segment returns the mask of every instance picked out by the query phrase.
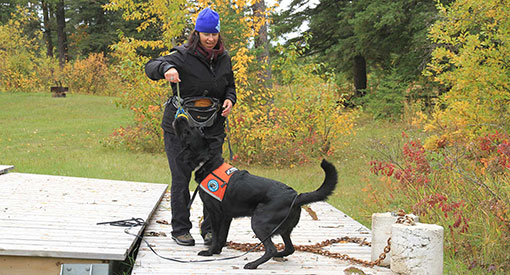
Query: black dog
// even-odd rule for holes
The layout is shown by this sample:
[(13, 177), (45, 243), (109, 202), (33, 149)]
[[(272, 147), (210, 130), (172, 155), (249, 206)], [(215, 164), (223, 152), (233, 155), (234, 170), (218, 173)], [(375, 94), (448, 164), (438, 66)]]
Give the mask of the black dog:
[[(290, 238), (290, 234), (299, 221), (302, 205), (326, 199), (333, 191), (337, 183), (337, 173), (335, 167), (323, 159), (321, 166), (325, 172), (325, 179), (320, 188), (313, 192), (299, 194), (287, 185), (273, 180), (251, 175), (246, 171), (238, 171), (234, 168), (228, 170), (227, 174), (235, 171), (228, 182), (228, 187), (222, 200), (215, 198), (205, 189), (200, 188), (200, 196), (205, 207), (209, 212), (212, 225), (212, 244), (208, 249), (198, 253), (202, 256), (210, 256), (214, 254), (220, 254), (222, 249), (226, 242), (230, 225), (233, 218), (251, 216), (251, 222), (252, 228), (257, 237), (262, 241), (265, 248), (265, 254), (260, 258), (245, 265), (244, 269), (256, 269), (260, 264), (264, 263), (273, 257), (284, 257), (292, 254), (295, 250)], [(173, 126), (184, 149), (179, 156), (193, 168), (199, 168), (195, 172), (195, 180), (200, 183), (225, 162), (220, 154), (211, 154), (203, 134), (196, 128), (190, 128), (186, 117), (179, 117), (174, 122)], [(270, 237), (276, 234), (281, 235), (285, 245), (285, 250), (278, 252)], [(217, 182), (221, 184), (222, 180), (212, 180), (214, 189), (218, 188)]]

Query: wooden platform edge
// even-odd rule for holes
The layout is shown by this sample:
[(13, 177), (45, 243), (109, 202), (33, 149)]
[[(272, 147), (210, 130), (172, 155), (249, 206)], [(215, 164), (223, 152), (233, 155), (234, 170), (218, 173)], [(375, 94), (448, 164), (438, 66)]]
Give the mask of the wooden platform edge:
[(0, 175), (6, 174), (7, 173), (11, 170), (15, 168), (14, 167), (13, 165), (0, 165)]
[(65, 263), (68, 264), (93, 264), (108, 263), (111, 261), (105, 260), (82, 259), (66, 258), (44, 257), (4, 256), (0, 255), (0, 274), (18, 275), (35, 274), (60, 274), (61, 265)]
[[(161, 202), (168, 190), (168, 185), (166, 185), (166, 187), (161, 194), (157, 202), (149, 214), (147, 219), (142, 227), (138, 232), (139, 235), (143, 238), (144, 231), (147, 227), (154, 214), (160, 206)], [(138, 238), (134, 241), (126, 252), (125, 258), (130, 254), (134, 247), (138, 242), (141, 239), (137, 237)]]

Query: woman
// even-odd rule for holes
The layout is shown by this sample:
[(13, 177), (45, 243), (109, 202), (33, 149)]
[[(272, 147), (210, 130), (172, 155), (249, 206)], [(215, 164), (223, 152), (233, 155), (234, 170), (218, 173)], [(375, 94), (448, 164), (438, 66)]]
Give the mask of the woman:
[[(230, 57), (224, 48), (220, 33), (220, 24), (219, 15), (209, 7), (200, 12), (196, 20), (195, 30), (191, 33), (186, 44), (172, 49), (169, 55), (153, 59), (146, 64), (145, 71), (148, 77), (153, 80), (165, 79), (171, 82), (174, 96), (170, 100), (165, 109), (162, 124), (164, 135), (165, 148), (172, 176), (171, 194), (172, 226), (172, 238), (180, 245), (193, 246), (195, 241), (189, 232), (192, 226), (189, 218), (190, 214), (187, 206), (190, 200), (189, 183), (191, 177), (192, 169), (176, 157), (182, 149), (172, 127), (172, 123), (178, 106), (177, 93), (177, 85), (179, 85), (181, 99), (204, 96), (217, 99), (222, 107), (221, 115), (216, 116), (211, 126), (203, 128), (203, 132), (210, 142), (210, 149), (222, 152), (222, 146), (225, 136), (225, 119), (231, 111), (236, 101), (236, 95), (235, 84)], [(212, 238), (208, 214), (204, 212), (204, 220), (201, 226), (201, 234), (204, 239), (205, 244), (210, 244)]]

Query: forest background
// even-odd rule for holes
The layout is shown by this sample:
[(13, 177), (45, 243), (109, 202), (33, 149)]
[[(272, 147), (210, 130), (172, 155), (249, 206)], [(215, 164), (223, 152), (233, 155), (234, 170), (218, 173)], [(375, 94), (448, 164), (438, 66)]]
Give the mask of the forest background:
[[(360, 211), (382, 212), (400, 209), (420, 215), (422, 222), (444, 225), (446, 257), (458, 268), (478, 272), (505, 273), (510, 271), (510, 111), (510, 2), (494, 0), (393, 1), (375, 0), (321, 0), (314, 6), (303, 0), (293, 0), (287, 7), (278, 9), (264, 1), (250, 0), (183, 1), (148, 0), (86, 1), (47, 0), (43, 1), (12, 0), (0, 2), (0, 91), (6, 93), (47, 92), (50, 86), (62, 84), (69, 87), (70, 93), (116, 97), (117, 106), (133, 111), (132, 123), (113, 130), (108, 137), (97, 138), (109, 150), (127, 150), (157, 154), (163, 152), (161, 122), (163, 106), (169, 92), (168, 83), (151, 81), (144, 75), (143, 66), (150, 59), (168, 53), (171, 47), (184, 43), (194, 24), (193, 20), (203, 7), (210, 6), (221, 14), (222, 35), (233, 60), (239, 101), (230, 117), (228, 134), (234, 151), (232, 163), (284, 167), (300, 166), (324, 157), (341, 160), (349, 145), (349, 138), (356, 139), (356, 126), (367, 118), (382, 126), (389, 122), (403, 126), (399, 140), (384, 144), (377, 140), (368, 145), (376, 154), (365, 166), (374, 176), (364, 182), (362, 191), (366, 198)], [(281, 36), (299, 31), (299, 36), (282, 41)]]

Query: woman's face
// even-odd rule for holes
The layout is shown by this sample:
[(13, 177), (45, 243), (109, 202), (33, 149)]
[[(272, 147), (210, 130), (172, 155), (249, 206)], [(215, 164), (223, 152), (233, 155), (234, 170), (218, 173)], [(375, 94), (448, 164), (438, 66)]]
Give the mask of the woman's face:
[(212, 49), (215, 47), (218, 41), (219, 37), (219, 33), (207, 33), (199, 32), (200, 42), (205, 48)]

